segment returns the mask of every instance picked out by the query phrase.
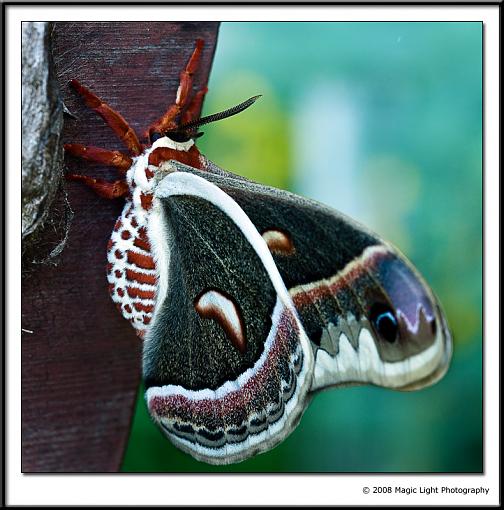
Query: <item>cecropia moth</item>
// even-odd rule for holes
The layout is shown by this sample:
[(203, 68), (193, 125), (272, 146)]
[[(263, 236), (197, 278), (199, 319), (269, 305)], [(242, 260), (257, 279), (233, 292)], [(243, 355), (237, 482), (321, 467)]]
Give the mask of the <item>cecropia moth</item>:
[(399, 251), (359, 224), (320, 203), (250, 181), (219, 168), (199, 152), (195, 144), (199, 126), (237, 113), (254, 103), (255, 97), (227, 111), (200, 119), (198, 115), (206, 88), (192, 95), (192, 81), (204, 44), (199, 40), (181, 76), (176, 102), (148, 131), (148, 143), (143, 143), (120, 115), (74, 79), (71, 83), (88, 106), (100, 114), (128, 148), (129, 154), (70, 143), (64, 147), (69, 154), (116, 167), (122, 177), (114, 183), (70, 173), (66, 178), (81, 181), (106, 198), (125, 197), (124, 208), (114, 227), (107, 249), (107, 275), (111, 299), (143, 340), (143, 366), (147, 406), (154, 421), (175, 445), (202, 461), (217, 464), (237, 462), (274, 447), (294, 429), (315, 392), (331, 386), (367, 383), (400, 390), (418, 389), (434, 383), (445, 374), (451, 355), (451, 335), (438, 301), (420, 275)]

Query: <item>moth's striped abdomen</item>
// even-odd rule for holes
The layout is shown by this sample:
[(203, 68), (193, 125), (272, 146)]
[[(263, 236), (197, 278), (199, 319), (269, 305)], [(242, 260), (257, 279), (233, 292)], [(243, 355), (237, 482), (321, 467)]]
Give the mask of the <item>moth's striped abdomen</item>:
[(154, 309), (157, 289), (157, 274), (156, 265), (151, 253), (151, 249), (147, 227), (147, 216), (142, 214), (138, 215), (132, 202), (127, 200), (121, 215), (117, 220), (107, 247), (107, 277), (109, 284), (109, 291), (112, 299), (124, 317), (130, 321), (139, 336), (143, 337), (151, 322)]

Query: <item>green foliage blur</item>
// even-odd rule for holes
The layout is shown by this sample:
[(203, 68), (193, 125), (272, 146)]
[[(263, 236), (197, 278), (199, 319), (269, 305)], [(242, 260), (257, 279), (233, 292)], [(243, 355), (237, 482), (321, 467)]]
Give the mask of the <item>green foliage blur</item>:
[(257, 181), (287, 189), (323, 201), (361, 221), (401, 249), (423, 274), (444, 306), (454, 339), (454, 354), (448, 374), (435, 386), (416, 392), (404, 393), (372, 387), (358, 387), (325, 391), (313, 400), (296, 430), (276, 449), (231, 467), (214, 467), (196, 461), (173, 446), (149, 419), (141, 388), (123, 467), (123, 471), (152, 472), (482, 472), (482, 23), (400, 23), (222, 23), (204, 113), (208, 114), (225, 109), (259, 93), (264, 95), (252, 108), (237, 116), (205, 127), (199, 148), (219, 166)]

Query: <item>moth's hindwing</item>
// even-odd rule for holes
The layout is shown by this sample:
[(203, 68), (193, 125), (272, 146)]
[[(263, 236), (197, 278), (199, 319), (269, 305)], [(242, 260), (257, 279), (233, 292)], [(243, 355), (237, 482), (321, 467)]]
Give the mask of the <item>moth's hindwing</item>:
[(236, 462), (273, 447), (292, 431), (306, 406), (313, 370), (313, 352), (296, 310), (266, 244), (248, 217), (230, 196), (200, 176), (183, 172), (168, 174), (158, 185), (149, 222), (153, 252), (159, 272), (159, 287), (153, 321), (145, 340), (144, 353), (144, 371), (147, 404), (152, 417), (175, 444), (198, 459), (217, 464)]
[(315, 360), (311, 391), (342, 384), (367, 383), (403, 390), (417, 389), (433, 383), (443, 376), (448, 366), (452, 351), (451, 336), (442, 310), (431, 290), (408, 260), (395, 248), (349, 218), (321, 204), (284, 191), (251, 182), (227, 172), (207, 161), (207, 172), (202, 172), (177, 163), (176, 169), (204, 177), (216, 185), (236, 201), (250, 219), (269, 247), (276, 265), (293, 301), (304, 328), (311, 342)]

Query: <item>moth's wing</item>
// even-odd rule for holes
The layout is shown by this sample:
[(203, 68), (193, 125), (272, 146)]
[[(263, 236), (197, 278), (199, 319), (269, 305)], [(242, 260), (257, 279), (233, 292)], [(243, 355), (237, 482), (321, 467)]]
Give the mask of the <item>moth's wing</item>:
[(251, 182), (224, 171), (208, 161), (206, 174), (180, 165), (179, 170), (194, 172), (203, 175), (231, 196), (246, 213), (269, 246), (277, 267), (295, 305), (314, 352), (315, 362), (312, 390), (349, 383), (370, 383), (386, 387), (408, 390), (420, 388), (435, 382), (445, 373), (451, 356), (451, 335), (437, 299), (419, 274), (399, 251), (357, 223), (330, 208), (290, 193)]
[(166, 434), (175, 444), (198, 459), (217, 464), (236, 462), (273, 447), (292, 431), (306, 406), (313, 372), (313, 356), (309, 341), (297, 315), (295, 308), (266, 245), (248, 217), (234, 201), (217, 187), (199, 176), (175, 171), (158, 183), (149, 222), (149, 235), (159, 274), (158, 296), (151, 326), (145, 338), (143, 363), (147, 402), (150, 413)]

